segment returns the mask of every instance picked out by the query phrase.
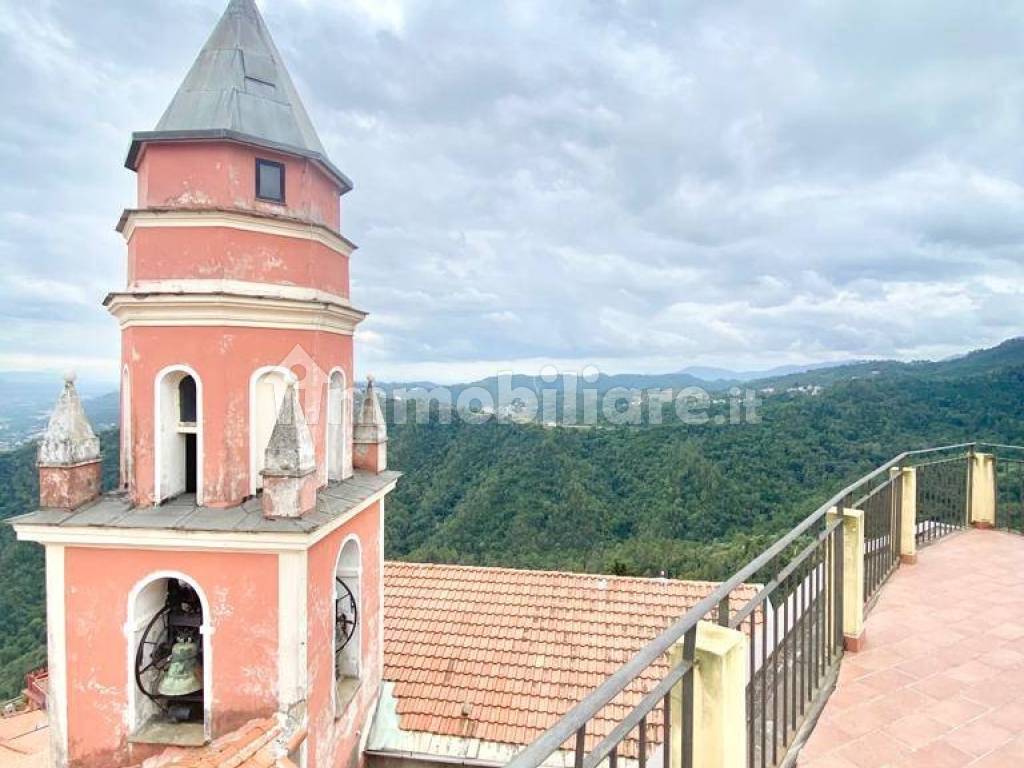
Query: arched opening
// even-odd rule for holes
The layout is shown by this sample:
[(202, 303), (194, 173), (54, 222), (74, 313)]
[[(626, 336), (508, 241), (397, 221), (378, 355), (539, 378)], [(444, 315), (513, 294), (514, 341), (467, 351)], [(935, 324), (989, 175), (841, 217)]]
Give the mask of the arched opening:
[(261, 472), (265, 465), (265, 455), (278, 415), (288, 382), (292, 379), (292, 374), (288, 369), (281, 367), (268, 367), (257, 370), (253, 375), (250, 382), (250, 493), (255, 494), (262, 488), (263, 484)]
[(334, 625), (335, 707), (336, 717), (342, 714), (358, 688), (360, 675), (361, 593), (361, 549), (358, 539), (351, 537), (344, 542), (339, 554), (335, 575)]
[(155, 498), (159, 502), (187, 493), (196, 494), (198, 503), (202, 503), (202, 407), (201, 386), (197, 374), (189, 368), (182, 366), (164, 370), (158, 378), (156, 389), (156, 459)]
[(350, 465), (348, 433), (348, 413), (345, 375), (339, 368), (331, 372), (329, 383), (327, 421), (327, 448), (328, 480), (339, 481), (348, 477), (351, 473), (348, 467)]
[(134, 589), (129, 601), (129, 661), (132, 684), (130, 703), (131, 730), (136, 737), (144, 740), (148, 735), (174, 727), (175, 742), (184, 744), (201, 743), (208, 737), (211, 694), (211, 666), (209, 611), (206, 599), (196, 584), (182, 574), (162, 573), (152, 575)]

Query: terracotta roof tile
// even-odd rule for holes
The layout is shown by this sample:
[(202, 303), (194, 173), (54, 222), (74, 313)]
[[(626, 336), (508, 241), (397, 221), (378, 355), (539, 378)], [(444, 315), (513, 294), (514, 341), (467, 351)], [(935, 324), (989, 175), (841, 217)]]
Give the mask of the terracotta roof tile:
[(294, 768), (294, 763), (280, 755), (282, 751), (278, 743), (283, 730), (276, 718), (254, 719), (203, 748), (169, 748), (156, 757), (147, 760), (138, 768)]
[[(397, 562), (384, 563), (385, 679), (393, 683), (401, 729), (456, 737), (470, 733), (487, 741), (516, 745), (528, 744), (670, 624), (718, 586), (712, 582), (606, 576), (570, 573)], [(669, 669), (663, 659), (619, 695), (594, 721), (588, 735), (588, 747), (597, 743)], [(756, 593), (756, 586), (745, 585), (730, 596), (734, 611)], [(649, 723), (649, 740), (660, 744), (660, 711), (655, 712)], [(622, 754), (635, 754), (635, 742), (626, 742)]]

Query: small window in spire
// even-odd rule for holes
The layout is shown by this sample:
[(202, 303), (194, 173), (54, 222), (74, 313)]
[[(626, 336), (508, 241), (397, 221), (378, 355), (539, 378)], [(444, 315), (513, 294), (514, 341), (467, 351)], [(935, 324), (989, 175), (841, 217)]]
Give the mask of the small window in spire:
[(263, 159), (256, 159), (256, 198), (279, 203), (284, 203), (284, 179), (285, 169), (283, 164)]

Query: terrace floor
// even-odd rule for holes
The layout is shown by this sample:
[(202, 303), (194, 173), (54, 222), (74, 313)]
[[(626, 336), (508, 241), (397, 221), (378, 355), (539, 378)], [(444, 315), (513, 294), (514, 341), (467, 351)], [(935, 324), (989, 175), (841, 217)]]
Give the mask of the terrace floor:
[(967, 530), (919, 550), (917, 565), (900, 567), (882, 589), (878, 601), (866, 619), (866, 651), (844, 656), (838, 683), (798, 760), (799, 768), (868, 768), (921, 766), (928, 768), (991, 768), (1024, 766), (1024, 537), (996, 531)]

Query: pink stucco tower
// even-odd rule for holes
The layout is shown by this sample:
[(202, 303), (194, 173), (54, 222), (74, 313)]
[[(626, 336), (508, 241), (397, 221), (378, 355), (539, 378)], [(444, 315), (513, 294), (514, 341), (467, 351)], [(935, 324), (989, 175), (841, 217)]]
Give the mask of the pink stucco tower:
[(232, 0), (154, 131), (134, 134), (126, 165), (138, 175), (138, 202), (118, 222), (128, 249), (126, 285), (104, 301), (122, 329), (120, 489), (97, 497), (100, 453), (69, 379), (41, 466), (44, 508), (13, 521), (20, 538), (45, 544), (52, 750), (55, 765), (94, 768), (135, 763), (172, 745), (199, 746), (254, 718), (276, 714), (292, 738), (293, 761), (307, 768), (357, 765), (382, 674), (381, 602), (383, 502), (399, 477), (385, 468), (386, 429), (371, 386), (353, 421), (353, 331), (365, 315), (349, 302), (349, 259), (355, 247), (341, 234), (340, 198), (352, 185), (328, 158), (253, 0)]

